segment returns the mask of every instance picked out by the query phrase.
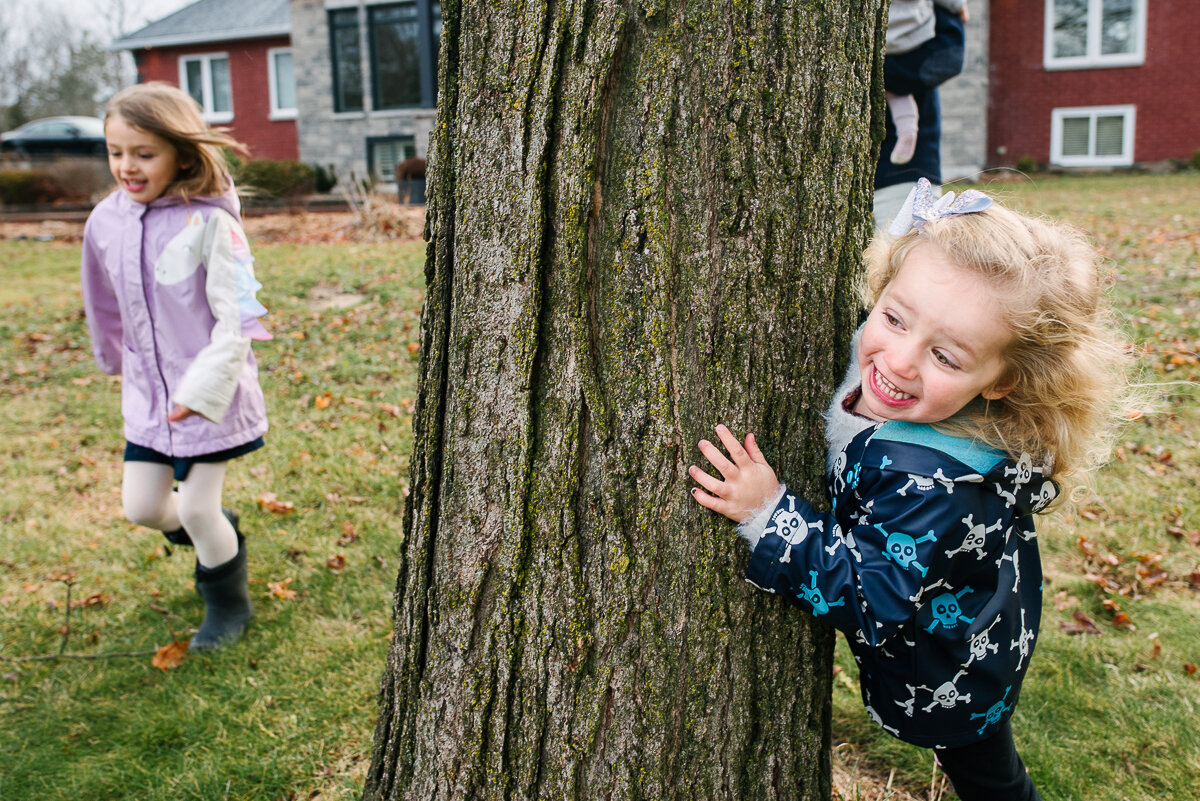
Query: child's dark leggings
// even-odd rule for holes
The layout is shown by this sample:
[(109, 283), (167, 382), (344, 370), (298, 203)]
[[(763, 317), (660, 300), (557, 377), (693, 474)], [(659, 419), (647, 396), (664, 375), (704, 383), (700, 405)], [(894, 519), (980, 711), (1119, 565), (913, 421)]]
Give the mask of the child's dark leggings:
[(1005, 720), (996, 733), (983, 741), (956, 748), (938, 749), (934, 751), (939, 764), (951, 782), (962, 801), (1042, 801), (1034, 787), (1016, 750), (1009, 721)]

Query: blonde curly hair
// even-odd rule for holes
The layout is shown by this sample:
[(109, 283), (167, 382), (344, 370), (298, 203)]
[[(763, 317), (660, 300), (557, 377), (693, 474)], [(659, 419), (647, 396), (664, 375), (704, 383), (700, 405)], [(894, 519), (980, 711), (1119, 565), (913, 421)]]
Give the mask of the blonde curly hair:
[(221, 194), (230, 186), (224, 148), (228, 148), (244, 155), (249, 153), (247, 147), (235, 139), (224, 128), (211, 128), (203, 121), (200, 108), (191, 97), (175, 86), (156, 81), (133, 85), (119, 92), (106, 105), (105, 124), (114, 114), (132, 127), (158, 136), (169, 142), (176, 150), (180, 168), (175, 180), (165, 190), (166, 194), (209, 197)]
[(914, 247), (921, 240), (932, 244), (957, 265), (979, 275), (995, 288), (1014, 338), (1003, 355), (1008, 368), (1000, 382), (1013, 387), (1002, 399), (972, 403), (938, 427), (955, 434), (970, 436), (1017, 457), (1025, 453), (1049, 466), (1051, 475), (1068, 490), (1081, 484), (1090, 470), (1107, 460), (1119, 424), (1128, 418), (1133, 357), (1118, 333), (1102, 288), (1100, 255), (1079, 231), (1058, 222), (1034, 218), (994, 204), (984, 211), (935, 220), (899, 238), (877, 237), (867, 252), (867, 281), (863, 298), (872, 308)]

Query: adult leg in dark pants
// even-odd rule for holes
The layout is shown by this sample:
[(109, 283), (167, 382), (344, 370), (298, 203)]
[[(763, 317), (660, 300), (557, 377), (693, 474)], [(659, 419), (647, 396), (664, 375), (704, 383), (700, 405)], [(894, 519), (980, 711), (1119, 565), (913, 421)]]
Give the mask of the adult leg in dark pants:
[(1016, 750), (1009, 721), (1005, 720), (993, 735), (982, 741), (958, 748), (935, 749), (936, 758), (962, 801), (1042, 801), (1034, 787)]

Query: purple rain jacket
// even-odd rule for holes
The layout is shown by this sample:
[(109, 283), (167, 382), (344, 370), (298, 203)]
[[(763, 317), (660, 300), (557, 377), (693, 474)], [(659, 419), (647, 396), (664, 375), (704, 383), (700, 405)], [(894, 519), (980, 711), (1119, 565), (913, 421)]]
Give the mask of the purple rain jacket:
[[(170, 456), (187, 457), (217, 452), (253, 441), (268, 431), (265, 404), (250, 340), (271, 338), (256, 318), (267, 312), (253, 296), (258, 287), (245, 235), (240, 224), (240, 204), (232, 187), (220, 197), (163, 196), (146, 205), (133, 201), (121, 189), (113, 192), (94, 208), (85, 225), (81, 270), (82, 292), (96, 363), (105, 373), (122, 375), (122, 407), (126, 440)], [(167, 423), (167, 413), (178, 403), (199, 413), (177, 423)]]
[(859, 666), (861, 692), (869, 715), (892, 735), (916, 745), (954, 747), (985, 739), (1014, 709), (1039, 629), (1042, 577), (1032, 514), (1048, 505), (1058, 490), (1026, 456), (1018, 460), (963, 438), (943, 434), (928, 425), (891, 421), (866, 426), (835, 456), (827, 477), (833, 513), (818, 513), (809, 503), (785, 490), (768, 517), (745, 573), (749, 582), (783, 598), (843, 632)]

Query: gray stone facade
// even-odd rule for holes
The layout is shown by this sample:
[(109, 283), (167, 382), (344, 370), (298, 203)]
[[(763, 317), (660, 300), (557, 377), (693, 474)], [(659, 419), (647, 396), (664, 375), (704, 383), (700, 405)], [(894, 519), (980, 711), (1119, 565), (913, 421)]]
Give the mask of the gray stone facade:
[(333, 80), (328, 13), (330, 9), (359, 8), (363, 77), (368, 88), (371, 84), (366, 8), (374, 4), (363, 0), (291, 0), (291, 35), (298, 107), (301, 111), (297, 121), (300, 161), (334, 168), (341, 182), (351, 175), (360, 178), (368, 176), (368, 144), (374, 138), (411, 137), (417, 156), (425, 158), (428, 148), (429, 133), (435, 121), (435, 109), (429, 108), (376, 111), (371, 108), (371, 91), (364, 91), (364, 111), (339, 113), (334, 110)]
[(941, 158), (943, 181), (948, 183), (956, 179), (975, 177), (986, 165), (989, 0), (968, 0), (969, 20), (966, 26), (966, 60), (963, 72), (938, 88), (943, 120)]

